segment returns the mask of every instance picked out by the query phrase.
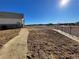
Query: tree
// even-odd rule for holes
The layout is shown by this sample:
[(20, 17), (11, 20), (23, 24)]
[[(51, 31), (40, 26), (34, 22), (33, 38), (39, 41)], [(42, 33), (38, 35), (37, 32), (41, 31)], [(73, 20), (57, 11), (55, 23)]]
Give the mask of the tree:
[(79, 22), (76, 22), (76, 25), (79, 25)]
[(46, 24), (49, 26), (54, 25), (52, 23), (48, 23), (50, 24)]

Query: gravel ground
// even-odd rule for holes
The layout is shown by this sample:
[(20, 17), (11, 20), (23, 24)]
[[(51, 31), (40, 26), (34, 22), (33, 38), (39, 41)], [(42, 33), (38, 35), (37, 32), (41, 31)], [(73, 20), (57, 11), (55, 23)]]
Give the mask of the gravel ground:
[(31, 29), (33, 30), (29, 30), (30, 32), (27, 42), (28, 46), (28, 51), (29, 49), (27, 58), (30, 59), (79, 59), (79, 43), (73, 40), (72, 40), (65, 36), (61, 34), (50, 29), (46, 29), (36, 30)]

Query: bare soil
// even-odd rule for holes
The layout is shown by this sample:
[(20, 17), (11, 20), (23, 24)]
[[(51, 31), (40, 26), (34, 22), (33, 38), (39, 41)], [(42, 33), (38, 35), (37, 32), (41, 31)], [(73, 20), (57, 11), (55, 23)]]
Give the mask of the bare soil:
[(28, 50), (28, 53), (27, 58), (30, 59), (79, 59), (79, 43), (73, 40), (72, 40), (69, 38), (61, 34), (50, 29), (39, 29), (41, 30), (36, 29), (38, 30), (32, 29), (28, 31), (30, 31), (30, 32), (27, 42), (29, 52)]
[(20, 30), (20, 28), (18, 29), (12, 29), (4, 30), (0, 30), (0, 48), (5, 44), (11, 39), (18, 35)]

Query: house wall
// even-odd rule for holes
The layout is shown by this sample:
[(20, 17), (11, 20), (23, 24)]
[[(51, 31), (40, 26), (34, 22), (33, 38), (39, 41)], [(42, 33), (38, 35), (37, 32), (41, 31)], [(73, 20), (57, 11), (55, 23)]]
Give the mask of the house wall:
[(17, 24), (17, 23), (22, 21), (23, 20), (12, 18), (0, 18), (0, 24)]
[(13, 28), (22, 27), (23, 23), (22, 25), (22, 19), (12, 18), (0, 18), (0, 28)]

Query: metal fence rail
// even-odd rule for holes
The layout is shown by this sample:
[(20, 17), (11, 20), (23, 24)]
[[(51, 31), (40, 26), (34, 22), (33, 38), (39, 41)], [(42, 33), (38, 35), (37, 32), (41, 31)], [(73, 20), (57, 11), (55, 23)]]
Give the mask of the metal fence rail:
[(79, 26), (70, 26), (72, 25), (68, 26), (62, 26), (64, 25), (60, 26), (56, 26), (53, 28), (60, 30), (61, 30), (72, 35), (74, 35), (79, 37)]

